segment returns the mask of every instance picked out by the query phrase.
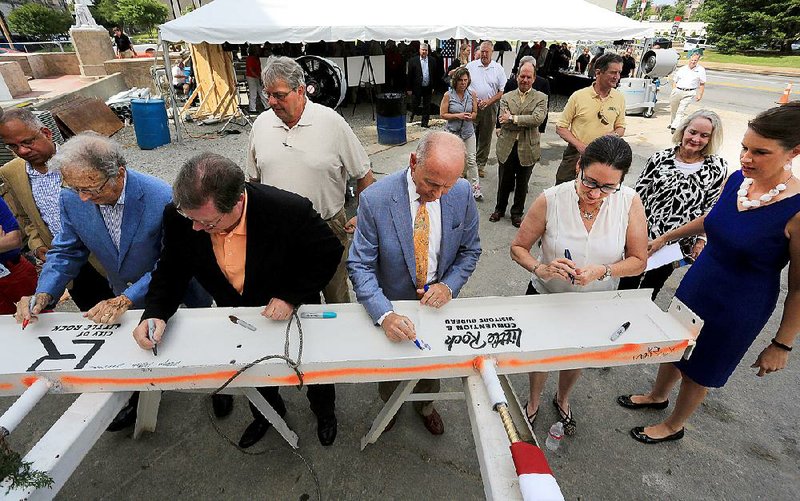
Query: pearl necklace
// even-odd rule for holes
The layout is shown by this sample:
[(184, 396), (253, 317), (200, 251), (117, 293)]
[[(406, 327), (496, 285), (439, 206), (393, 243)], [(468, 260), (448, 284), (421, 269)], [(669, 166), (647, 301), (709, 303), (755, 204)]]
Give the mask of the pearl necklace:
[(752, 178), (744, 178), (737, 193), (739, 201), (745, 209), (755, 208), (767, 204), (772, 201), (773, 198), (777, 196), (783, 191), (787, 189), (785, 182), (780, 183), (756, 200), (750, 200), (748, 196), (749, 189), (754, 181)]

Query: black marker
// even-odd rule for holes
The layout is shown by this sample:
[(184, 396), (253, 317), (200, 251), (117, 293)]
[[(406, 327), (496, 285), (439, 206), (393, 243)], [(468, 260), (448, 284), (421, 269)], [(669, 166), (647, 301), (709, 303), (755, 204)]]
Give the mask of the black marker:
[[(572, 257), (570, 252), (569, 249), (565, 248), (564, 255), (565, 253), (565, 258), (571, 261), (572, 261)], [(568, 274), (572, 284), (574, 285), (575, 283), (575, 279), (574, 275), (570, 274)]]
[(630, 322), (625, 322), (611, 335), (610, 340), (612, 341), (616, 341), (630, 326)]

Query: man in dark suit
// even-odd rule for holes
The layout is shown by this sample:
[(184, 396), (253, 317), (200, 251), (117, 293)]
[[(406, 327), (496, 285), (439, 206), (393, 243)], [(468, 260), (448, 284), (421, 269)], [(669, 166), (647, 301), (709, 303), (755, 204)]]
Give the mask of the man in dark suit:
[(412, 105), (410, 121), (413, 121), (414, 116), (417, 109), (421, 103), (422, 109), (422, 114), (421, 127), (429, 128), (430, 106), (432, 94), (437, 82), (440, 78), (439, 67), (436, 60), (433, 56), (429, 56), (429, 47), (427, 43), (420, 43), (419, 57), (413, 57), (408, 60), (408, 85), (407, 94), (412, 96)]
[[(420, 304), (439, 309), (457, 296), (475, 269), (481, 252), (477, 209), (469, 183), (461, 177), (465, 161), (465, 148), (462, 139), (448, 132), (436, 131), (425, 135), (410, 158), (409, 168), (385, 177), (363, 192), (358, 211), (358, 222), (347, 264), (356, 295), (376, 325), (380, 325), (390, 342), (410, 342), (417, 338), (413, 322), (407, 317), (395, 313), (391, 301), (419, 299)], [(414, 402), (414, 407), (430, 433), (438, 436), (444, 432), (443, 421), (431, 402)], [(421, 379), (414, 392), (433, 393), (439, 390), (439, 380)], [(399, 384), (395, 382), (379, 382), (379, 394), (386, 402)], [(386, 429), (394, 425), (394, 419)]]
[[(152, 349), (153, 344), (147, 337), (147, 319), (155, 319), (156, 328), (153, 339), (159, 342), (169, 319), (176, 311), (181, 291), (193, 276), (209, 292), (220, 307), (249, 307), (267, 305), (261, 314), (268, 319), (279, 321), (288, 320), (294, 309), (303, 303), (317, 304), (320, 300), (320, 292), (333, 276), (343, 252), (343, 246), (306, 198), (269, 186), (245, 182), (244, 173), (234, 162), (214, 153), (202, 153), (187, 161), (182, 167), (173, 186), (173, 202), (164, 208), (164, 247), (152, 276), (141, 324), (133, 331), (134, 339), (144, 349)], [(335, 391), (332, 384), (308, 385), (308, 399), (317, 418), (317, 434), (322, 445), (331, 445), (336, 438)], [(254, 420), (246, 429), (239, 442), (240, 447), (247, 448), (259, 441), (271, 426), (265, 417), (251, 404)], [(286, 408), (276, 386), (257, 389), (280, 416), (286, 414)]]

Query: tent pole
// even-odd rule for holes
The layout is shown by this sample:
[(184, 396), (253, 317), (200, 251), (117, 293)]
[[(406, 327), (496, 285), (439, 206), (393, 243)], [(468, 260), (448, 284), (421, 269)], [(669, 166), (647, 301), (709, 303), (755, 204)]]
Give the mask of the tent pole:
[(175, 131), (176, 143), (182, 143), (182, 137), (180, 129), (180, 116), (176, 101), (175, 90), (172, 84), (172, 70), (169, 52), (169, 42), (161, 39), (161, 32), (159, 28), (159, 32), (158, 38), (162, 46), (164, 64), (169, 83), (169, 96)]

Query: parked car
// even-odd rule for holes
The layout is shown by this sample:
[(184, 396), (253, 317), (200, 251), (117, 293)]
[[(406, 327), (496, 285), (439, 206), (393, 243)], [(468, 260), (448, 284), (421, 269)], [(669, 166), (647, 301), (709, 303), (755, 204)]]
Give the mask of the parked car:
[(707, 48), (706, 42), (706, 38), (694, 37), (689, 37), (684, 40), (683, 50), (684, 52), (691, 51), (697, 49), (703, 49)]
[(670, 38), (662, 37), (655, 37), (657, 38), (653, 38), (653, 45), (659, 44), (662, 49), (666, 49), (671, 48), (673, 43), (671, 39)]

